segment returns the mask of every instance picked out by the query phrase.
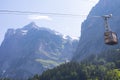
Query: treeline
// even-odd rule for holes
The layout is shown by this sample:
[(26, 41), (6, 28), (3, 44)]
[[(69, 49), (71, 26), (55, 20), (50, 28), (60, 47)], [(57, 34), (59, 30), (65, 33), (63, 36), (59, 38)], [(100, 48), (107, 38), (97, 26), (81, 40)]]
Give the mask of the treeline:
[(63, 64), (53, 69), (50, 69), (42, 73), (44, 74), (40, 75), (36, 75), (32, 78), (27, 79), (30, 80), (120, 80), (120, 51), (118, 50), (114, 50), (112, 51), (108, 51), (101, 53), (103, 54), (95, 55), (91, 55), (79, 63), (77, 62), (71, 62)]
[(0, 78), (0, 80), (10, 80), (12, 79), (6, 78)]

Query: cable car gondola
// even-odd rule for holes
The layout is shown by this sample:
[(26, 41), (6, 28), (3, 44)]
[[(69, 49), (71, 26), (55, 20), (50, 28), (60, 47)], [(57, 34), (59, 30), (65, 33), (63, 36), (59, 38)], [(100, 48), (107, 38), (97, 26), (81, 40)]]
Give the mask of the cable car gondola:
[(108, 19), (113, 15), (107, 15), (103, 16), (103, 17), (105, 21), (105, 27), (104, 38), (105, 44), (109, 45), (113, 45), (118, 44), (118, 38), (116, 33), (111, 31), (109, 26), (108, 23)]
[(112, 45), (114, 45), (118, 43), (117, 34), (115, 32), (109, 31), (110, 32), (105, 32), (104, 35), (105, 40), (105, 44)]

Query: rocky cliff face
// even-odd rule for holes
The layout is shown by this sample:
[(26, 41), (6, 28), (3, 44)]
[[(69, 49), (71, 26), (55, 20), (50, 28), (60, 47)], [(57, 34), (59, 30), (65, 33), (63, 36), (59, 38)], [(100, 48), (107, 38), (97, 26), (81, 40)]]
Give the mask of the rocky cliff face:
[(51, 68), (52, 68), (67, 61), (71, 60), (73, 53), (75, 50), (77, 46), (78, 42), (78, 40), (74, 40), (71, 38), (67, 36), (68, 37), (64, 37), (59, 33), (55, 31), (45, 28), (39, 27), (34, 23), (30, 23), (22, 28), (14, 30), (15, 29), (8, 29), (7, 34), (6, 32), (5, 38), (0, 48), (0, 76), (3, 77), (7, 77), (14, 78), (17, 80), (22, 80), (32, 76), (32, 75), (36, 74), (40, 74), (45, 70)]
[(116, 32), (118, 36), (118, 40), (120, 37), (120, 26), (119, 28), (120, 24), (120, 15), (119, 17), (120, 12), (119, 7), (120, 9), (120, 0), (100, 0), (96, 6), (94, 7), (93, 8), (90, 12), (86, 20), (83, 22), (81, 32), (81, 37), (79, 43), (79, 47), (77, 49), (76, 54), (73, 58), (73, 60), (80, 60), (91, 54), (97, 54), (105, 51), (111, 49), (119, 49), (120, 47), (119, 47), (120, 45), (119, 44), (114, 46), (109, 46), (105, 44), (104, 43), (104, 30), (105, 32), (104, 25), (104, 21), (102, 17), (95, 17), (97, 16), (101, 16), (109, 14), (113, 14), (113, 16), (109, 21), (110, 26), (112, 31)]

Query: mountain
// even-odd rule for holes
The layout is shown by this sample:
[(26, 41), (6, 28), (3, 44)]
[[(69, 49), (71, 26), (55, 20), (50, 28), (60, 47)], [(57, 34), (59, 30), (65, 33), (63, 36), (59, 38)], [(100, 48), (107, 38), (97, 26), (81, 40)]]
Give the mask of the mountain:
[(39, 27), (33, 22), (27, 25), (22, 28), (16, 29), (8, 29), (8, 30), (5, 35), (4, 41), (2, 43), (0, 47), (0, 76), (2, 77), (6, 77), (13, 78), (16, 80), (23, 80), (36, 74), (40, 74), (45, 70), (50, 69), (63, 63), (67, 61), (70, 61), (77, 46), (78, 42), (78, 40), (75, 40), (68, 36), (65, 37), (65, 36), (53, 30), (51, 30), (47, 28)]
[[(78, 61), (83, 59), (87, 56), (91, 54), (98, 54), (107, 50), (115, 49), (119, 49), (120, 47), (120, 43), (119, 45), (120, 39), (119, 40), (120, 36), (120, 26), (119, 28), (120, 24), (120, 20), (119, 16), (120, 12), (119, 7), (120, 9), (120, 0), (99, 0), (99, 1), (92, 9), (87, 17), (87, 19), (82, 23), (81, 32), (81, 36), (79, 42), (79, 43), (75, 56), (74, 55), (73, 60), (77, 60)], [(117, 33), (118, 37), (118, 44), (113, 46), (107, 45), (104, 43), (104, 31), (105, 33), (104, 24), (104, 19), (101, 17), (98, 16), (108, 15), (111, 14), (113, 15), (112, 18), (109, 19), (109, 24), (111, 28), (112, 31)]]

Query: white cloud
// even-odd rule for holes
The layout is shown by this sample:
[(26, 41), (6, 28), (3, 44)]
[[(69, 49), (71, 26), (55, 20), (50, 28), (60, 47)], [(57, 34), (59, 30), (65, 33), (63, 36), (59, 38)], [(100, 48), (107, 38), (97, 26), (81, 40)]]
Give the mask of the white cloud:
[(100, 0), (89, 0), (91, 2), (96, 3)]
[(51, 21), (53, 19), (51, 17), (47, 16), (35, 15), (28, 15), (28, 19), (33, 20), (47, 20)]

